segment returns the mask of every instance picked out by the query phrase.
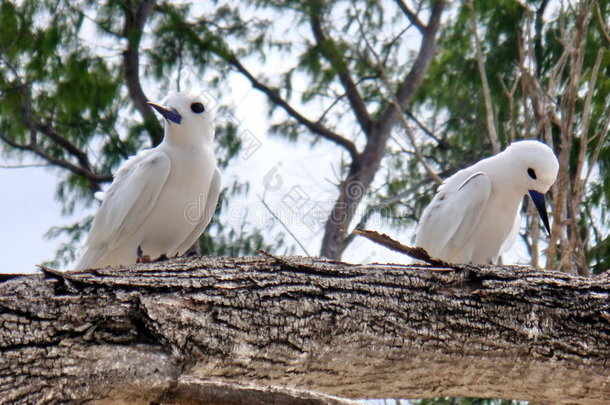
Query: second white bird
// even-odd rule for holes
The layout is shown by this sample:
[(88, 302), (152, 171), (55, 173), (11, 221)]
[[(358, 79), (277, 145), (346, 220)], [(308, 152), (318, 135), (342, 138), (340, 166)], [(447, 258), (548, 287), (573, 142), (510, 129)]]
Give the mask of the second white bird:
[(558, 171), (559, 164), (551, 148), (542, 142), (529, 140), (513, 143), (501, 153), (486, 159), (458, 172), (443, 182), (433, 200), (424, 211), (417, 233), (416, 246), (423, 247), (433, 257), (450, 262), (481, 264), (496, 263), (498, 257), (508, 249), (514, 241), (520, 225), (519, 209), (523, 196), (529, 192), (546, 228), (550, 232), (549, 223), (545, 205), (544, 195), (555, 181)]
[(183, 92), (170, 97), (164, 105), (149, 102), (165, 119), (165, 133), (163, 141), (155, 148), (146, 150), (131, 158), (119, 169), (112, 184), (103, 197), (103, 201), (95, 218), (82, 255), (75, 269), (83, 269), (114, 265), (133, 264), (139, 259), (147, 257), (153, 260), (162, 256), (172, 257), (183, 254), (196, 242), (207, 226), (214, 212), (220, 189), (220, 176), (213, 151), (214, 127), (213, 117), (199, 97)]

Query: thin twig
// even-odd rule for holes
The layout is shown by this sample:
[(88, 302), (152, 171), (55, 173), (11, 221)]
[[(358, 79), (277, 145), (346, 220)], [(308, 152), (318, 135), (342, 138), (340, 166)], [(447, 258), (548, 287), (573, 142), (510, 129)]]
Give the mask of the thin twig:
[(300, 241), (288, 227), (273, 211), (269, 206), (264, 199), (264, 198), (259, 195), (258, 197), (264, 206), (269, 212), (280, 224), (289, 234), (295, 241), (307, 256), (311, 256), (311, 255)]
[(452, 146), (448, 142), (444, 140), (439, 138), (424, 124), (409, 110), (405, 108), (405, 112), (410, 119), (427, 135), (432, 138), (436, 143), (442, 147), (449, 149)]
[(478, 32), (477, 28), (478, 24), (477, 17), (471, 0), (465, 0), (464, 4), (469, 9), (472, 26), (473, 36), (474, 34), (477, 63), (481, 78), (483, 90), (483, 96), (485, 104), (486, 114), (486, 119), (488, 134), (491, 144), (493, 153), (496, 154), (500, 152), (500, 144), (496, 128), (490, 92), (485, 65), (482, 54)]
[(49, 167), (52, 165), (48, 163), (43, 163), (41, 164), (29, 164), (9, 165), (4, 165), (0, 164), (0, 168), (5, 169), (17, 169), (32, 168)]
[(603, 36), (610, 45), (610, 36), (609, 34), (602, 15), (601, 14), (601, 10), (599, 4), (600, 3), (596, 3), (596, 12), (598, 23), (600, 27), (600, 31), (601, 31)]
[(510, 126), (509, 130), (511, 135), (509, 136), (511, 137), (510, 141), (513, 142), (517, 140), (516, 130), (516, 126), (514, 110), (515, 103), (514, 100), (514, 96), (520, 82), (519, 77), (519, 72), (517, 69), (515, 72), (515, 78), (509, 90), (501, 76), (498, 77), (500, 84), (504, 92), (508, 99), (509, 105), (508, 104), (509, 112)]
[(605, 123), (600, 135), (601, 135), (596, 147), (590, 160), (587, 173), (585, 177), (585, 184), (588, 184), (589, 179), (592, 172), (597, 162), (600, 153), (603, 146), (604, 146), (605, 140), (610, 130), (610, 111), (606, 117)]
[(588, 147), (590, 140), (588, 134), (591, 115), (591, 106), (597, 78), (601, 64), (603, 55), (606, 51), (599, 49), (597, 55), (596, 60), (592, 70), (588, 85), (588, 89), (582, 112), (582, 118), (580, 140), (580, 147), (578, 157), (576, 172), (573, 177), (574, 181), (573, 195), (575, 200), (579, 201), (581, 187), (587, 183), (582, 183), (581, 180), (582, 172), (584, 169)]

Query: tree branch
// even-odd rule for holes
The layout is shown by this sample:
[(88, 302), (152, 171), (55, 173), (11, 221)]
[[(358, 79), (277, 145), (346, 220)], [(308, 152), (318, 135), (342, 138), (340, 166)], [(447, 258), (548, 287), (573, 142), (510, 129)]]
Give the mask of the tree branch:
[[(386, 71), (381, 61), (379, 56), (375, 51), (370, 43), (367, 39), (362, 22), (357, 18), (360, 30), (367, 47), (375, 59), (376, 63), (376, 67), (379, 71), (384, 86), (388, 94), (386, 97), (390, 99), (390, 104), (393, 104), (398, 111), (402, 111), (404, 108), (400, 104), (398, 99), (392, 92), (391, 85)], [(397, 115), (404, 129), (407, 134), (417, 160), (421, 163), (430, 178), (432, 178), (439, 186), (442, 182), (442, 179), (438, 175), (430, 166), (423, 157), (416, 142), (415, 138), (403, 113)]]
[[(5, 133), (0, 130), (0, 138), (9, 145), (20, 150), (27, 150), (33, 152), (37, 155), (53, 165), (65, 168), (75, 174), (80, 175), (90, 180), (90, 190), (93, 192), (100, 191), (100, 182), (107, 182), (112, 180), (112, 176), (108, 175), (99, 175), (92, 170), (87, 154), (77, 146), (61, 135), (48, 125), (38, 121), (32, 114), (32, 103), (31, 90), (29, 84), (24, 83), (17, 70), (10, 61), (3, 57), (4, 64), (12, 71), (23, 98), (21, 109), (22, 116), (24, 124), (30, 131), (30, 143), (26, 146), (14, 141)], [(37, 144), (37, 133), (40, 132), (50, 140), (76, 159), (78, 162), (79, 166), (72, 164), (67, 160), (54, 157), (48, 153)]]
[(31, 151), (51, 164), (60, 167), (64, 168), (77, 175), (83, 176), (96, 184), (92, 187), (92, 191), (99, 191), (99, 183), (102, 183), (112, 181), (113, 177), (112, 175), (100, 175), (62, 159), (57, 158), (51, 155), (41, 148), (35, 143), (31, 143), (26, 145), (20, 144), (13, 140), (0, 129), (0, 139), (13, 148), (26, 151)]
[(445, 140), (440, 138), (436, 135), (412, 113), (412, 111), (408, 109), (404, 109), (406, 114), (425, 134), (434, 140), (437, 144), (439, 146), (446, 149), (450, 149), (451, 145)]
[[(457, 265), (417, 266), (383, 265), (359, 266), (313, 258), (284, 257), (208, 258), (175, 259), (156, 263), (64, 273), (46, 269), (39, 275), (5, 275), (0, 282), (0, 394), (4, 401), (18, 403), (105, 401), (109, 403), (145, 404), (166, 402), (219, 404), (237, 390), (243, 395), (241, 403), (262, 403), (246, 399), (304, 389), (347, 398), (418, 398), (443, 395), (513, 398), (555, 404), (605, 404), (610, 396), (608, 359), (610, 355), (610, 278), (586, 278), (516, 266), (493, 267)], [(265, 393), (251, 386), (276, 386)], [(197, 403), (196, 395), (212, 395)]]
[(601, 32), (606, 41), (610, 44), (610, 36), (608, 32), (608, 30), (605, 24), (604, 19), (601, 13), (601, 10), (598, 2), (595, 4), (596, 10), (597, 22), (598, 22), (600, 29)]
[(148, 99), (145, 94), (141, 86), (139, 72), (139, 48), (144, 26), (148, 17), (154, 9), (157, 0), (142, 0), (134, 10), (134, 4), (130, 1), (127, 2), (123, 31), (123, 35), (127, 40), (127, 47), (123, 53), (123, 64), (128, 91), (136, 109), (140, 114), (148, 129), (153, 146), (155, 146), (160, 143), (163, 137), (163, 130), (150, 107), (147, 103)]
[(362, 130), (368, 138), (372, 125), (372, 121), (365, 104), (356, 85), (351, 76), (348, 68), (346, 64), (332, 40), (328, 39), (325, 34), (322, 25), (321, 14), (315, 13), (310, 18), (312, 30), (319, 49), (321, 53), (330, 63), (335, 70), (345, 91), (353, 112)]
[(423, 36), (425, 34), (427, 27), (420, 21), (418, 17), (406, 4), (403, 0), (395, 0), (395, 2), (408, 19), (420, 32)]
[(253, 87), (262, 92), (275, 104), (280, 107), (290, 116), (306, 127), (314, 133), (345, 148), (351, 156), (352, 159), (357, 159), (358, 153), (355, 144), (351, 141), (332, 131), (318, 122), (314, 122), (306, 118), (297, 111), (275, 91), (255, 78), (251, 72), (244, 67), (234, 54), (230, 54), (226, 59), (226, 61), (248, 79)]
[(80, 166), (86, 171), (93, 173), (87, 154), (74, 144), (47, 125), (42, 123), (38, 123), (34, 124), (28, 121), (28, 126), (33, 130), (39, 131), (67, 152), (76, 158)]
[(440, 19), (444, 6), (443, 0), (433, 3), (428, 25), (422, 39), (417, 57), (410, 71), (399, 85), (396, 93), (395, 102), (389, 102), (374, 123), (365, 147), (358, 159), (353, 161), (349, 168), (348, 177), (339, 185), (339, 195), (326, 223), (320, 255), (327, 258), (339, 259), (345, 247), (345, 240), (347, 229), (354, 216), (357, 207), (371, 183), (380, 166), (382, 158), (385, 154), (387, 142), (391, 135), (394, 127), (402, 115), (405, 107), (421, 84), (435, 53), (436, 34), (440, 26)]

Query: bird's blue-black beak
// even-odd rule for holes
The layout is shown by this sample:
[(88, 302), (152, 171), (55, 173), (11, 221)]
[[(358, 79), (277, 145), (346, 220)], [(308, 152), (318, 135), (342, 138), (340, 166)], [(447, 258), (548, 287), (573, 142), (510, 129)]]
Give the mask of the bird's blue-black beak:
[(550, 228), (549, 221), (546, 209), (544, 194), (541, 193), (534, 190), (529, 190), (529, 193), (540, 216), (549, 235), (550, 235)]
[(146, 102), (150, 105), (162, 115), (166, 119), (180, 125), (182, 117), (175, 108), (169, 108), (162, 105), (151, 102)]

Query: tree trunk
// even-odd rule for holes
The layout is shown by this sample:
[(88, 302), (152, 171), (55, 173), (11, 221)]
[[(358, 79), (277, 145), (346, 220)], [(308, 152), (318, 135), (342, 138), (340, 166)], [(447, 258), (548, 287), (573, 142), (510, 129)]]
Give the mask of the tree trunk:
[[(361, 154), (353, 158), (347, 178), (339, 186), (339, 197), (335, 202), (327, 220), (320, 252), (320, 256), (340, 261), (343, 252), (346, 247), (345, 241), (348, 233), (348, 228), (356, 213), (357, 208), (371, 184), (380, 166), (386, 151), (386, 145), (391, 135), (392, 130), (399, 121), (399, 116), (404, 112), (398, 110), (392, 102), (388, 102), (377, 121), (371, 123), (367, 136), (367, 143)], [(440, 27), (442, 13), (446, 4), (442, 1), (435, 1), (432, 7), (428, 23), (423, 29), (423, 34), (417, 58), (403, 80), (397, 87), (395, 97), (399, 105), (403, 108), (409, 103), (423, 82), (426, 73), (434, 57), (436, 49), (436, 35)], [(346, 92), (350, 92), (350, 88), (346, 88)]]
[(423, 266), (377, 265), (359, 266), (312, 258), (255, 257), (178, 259), (159, 263), (67, 273), (47, 271), (38, 275), (4, 275), (0, 284), (0, 400), (4, 403), (76, 403), (291, 404), (346, 404), (351, 402), (334, 396), (350, 398), (412, 398), (445, 395), (512, 398), (557, 404), (607, 404), (610, 399), (610, 277), (587, 278), (523, 267), (470, 267), (434, 268)]

